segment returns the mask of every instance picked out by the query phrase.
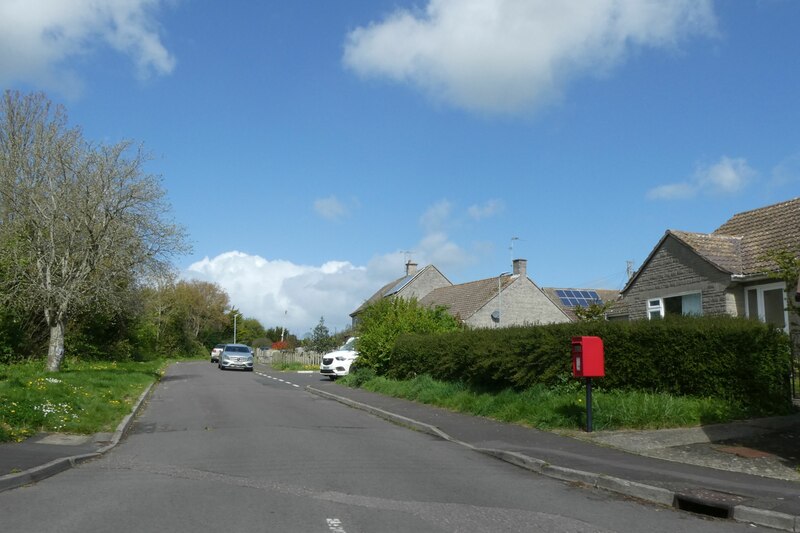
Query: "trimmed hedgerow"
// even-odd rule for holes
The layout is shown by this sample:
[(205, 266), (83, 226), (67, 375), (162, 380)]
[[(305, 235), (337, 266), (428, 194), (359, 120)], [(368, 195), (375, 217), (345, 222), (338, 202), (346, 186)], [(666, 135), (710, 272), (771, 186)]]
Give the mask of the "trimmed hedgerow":
[(472, 330), (423, 335), (400, 335), (381, 373), (392, 378), (405, 379), (426, 373), (436, 379), (464, 383), (474, 387), (498, 390), (505, 388), (526, 389), (536, 384), (559, 385), (571, 379), (570, 345), (572, 336), (593, 335), (603, 338), (605, 353), (605, 377), (596, 379), (593, 383), (606, 390), (637, 390), (703, 397), (717, 397), (740, 402), (751, 413), (775, 413), (788, 411), (791, 407), (789, 379), (791, 360), (788, 336), (772, 327), (756, 321), (721, 316), (709, 317), (681, 317), (663, 320), (624, 322), (591, 322), (538, 326)]

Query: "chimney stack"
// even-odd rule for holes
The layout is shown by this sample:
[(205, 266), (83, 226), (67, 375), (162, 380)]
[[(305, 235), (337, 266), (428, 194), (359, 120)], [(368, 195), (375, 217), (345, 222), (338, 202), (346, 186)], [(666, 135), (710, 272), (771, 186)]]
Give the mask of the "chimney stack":
[(513, 274), (525, 277), (527, 276), (527, 259), (514, 259), (513, 262)]
[(415, 263), (410, 260), (406, 263), (406, 276), (412, 276), (416, 274), (417, 272), (417, 263)]

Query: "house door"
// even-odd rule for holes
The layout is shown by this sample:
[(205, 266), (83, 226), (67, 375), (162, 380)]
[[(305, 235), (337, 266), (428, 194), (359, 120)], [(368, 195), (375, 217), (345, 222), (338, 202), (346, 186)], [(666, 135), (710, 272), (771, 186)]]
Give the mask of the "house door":
[(765, 285), (751, 287), (746, 290), (746, 313), (749, 318), (757, 318), (762, 321), (773, 325), (788, 332), (788, 312), (786, 308), (784, 285), (781, 283), (773, 283)]

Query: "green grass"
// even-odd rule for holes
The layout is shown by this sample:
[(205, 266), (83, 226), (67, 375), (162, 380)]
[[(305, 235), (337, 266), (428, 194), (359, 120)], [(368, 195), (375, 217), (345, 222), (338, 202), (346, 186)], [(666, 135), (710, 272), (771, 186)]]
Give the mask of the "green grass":
[(56, 432), (82, 434), (114, 431), (122, 418), (131, 412), (132, 406), (148, 385), (158, 379), (169, 362), (163, 359), (146, 362), (64, 361), (60, 372), (50, 373), (45, 371), (44, 362), (37, 362), (0, 366), (0, 441), (20, 441), (38, 432)]
[(313, 370), (318, 370), (320, 365), (311, 365), (303, 364), (299, 362), (288, 362), (284, 363), (276, 362), (271, 364), (271, 366), (274, 370), (281, 371), (290, 371)]
[[(455, 411), (543, 429), (581, 429), (586, 427), (586, 403), (585, 389), (576, 381), (553, 389), (539, 386), (520, 392), (509, 390), (494, 392), (477, 391), (460, 384), (436, 381), (427, 376), (419, 376), (409, 381), (398, 381), (356, 372), (339, 381), (345, 385), (360, 387), (371, 391), (446, 408)], [(738, 404), (715, 398), (678, 397), (666, 394), (593, 390), (593, 426), (594, 430), (651, 429), (684, 427), (723, 422), (744, 418), (748, 415)]]

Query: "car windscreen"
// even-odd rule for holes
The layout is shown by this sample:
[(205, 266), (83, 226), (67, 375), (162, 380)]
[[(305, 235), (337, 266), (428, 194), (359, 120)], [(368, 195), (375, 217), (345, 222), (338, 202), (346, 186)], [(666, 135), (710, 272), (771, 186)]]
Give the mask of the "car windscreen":
[(250, 353), (250, 351), (247, 347), (243, 346), (228, 346), (225, 351), (232, 352)]

